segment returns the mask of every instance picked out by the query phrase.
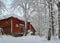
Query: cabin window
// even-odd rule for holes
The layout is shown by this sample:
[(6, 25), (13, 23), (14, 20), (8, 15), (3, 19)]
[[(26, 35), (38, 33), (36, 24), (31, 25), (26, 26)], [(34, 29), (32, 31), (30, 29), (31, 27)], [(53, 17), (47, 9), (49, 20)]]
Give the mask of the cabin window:
[(24, 24), (20, 24), (21, 33), (22, 32), (24, 32)]
[(17, 27), (19, 27), (17, 23), (16, 26)]

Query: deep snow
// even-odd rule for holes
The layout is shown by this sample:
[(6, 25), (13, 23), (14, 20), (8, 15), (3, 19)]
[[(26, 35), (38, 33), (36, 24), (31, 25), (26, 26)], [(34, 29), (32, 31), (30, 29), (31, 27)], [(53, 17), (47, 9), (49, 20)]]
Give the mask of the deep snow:
[(0, 43), (60, 43), (60, 40), (58, 39), (51, 39), (49, 42), (45, 37), (35, 36), (28, 36), (16, 37), (11, 36), (7, 35), (8, 36), (5, 35), (1, 36), (0, 34)]

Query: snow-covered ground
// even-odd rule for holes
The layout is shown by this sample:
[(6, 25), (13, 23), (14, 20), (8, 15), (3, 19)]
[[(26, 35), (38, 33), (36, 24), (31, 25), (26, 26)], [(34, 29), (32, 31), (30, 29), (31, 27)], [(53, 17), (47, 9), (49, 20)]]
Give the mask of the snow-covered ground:
[(5, 36), (0, 36), (0, 43), (60, 43), (60, 40), (58, 39), (53, 39), (49, 41), (44, 37), (34, 36), (28, 36), (16, 37), (11, 36), (7, 35), (9, 36), (3, 35)]

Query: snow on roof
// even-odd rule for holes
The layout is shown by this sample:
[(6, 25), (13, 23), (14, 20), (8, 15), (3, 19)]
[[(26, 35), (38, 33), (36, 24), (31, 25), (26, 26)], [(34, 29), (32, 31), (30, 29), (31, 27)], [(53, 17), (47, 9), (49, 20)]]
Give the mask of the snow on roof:
[(8, 14), (4, 16), (0, 16), (0, 20), (8, 18), (12, 16), (21, 20), (25, 21), (25, 19), (24, 18), (19, 16), (15, 14)]

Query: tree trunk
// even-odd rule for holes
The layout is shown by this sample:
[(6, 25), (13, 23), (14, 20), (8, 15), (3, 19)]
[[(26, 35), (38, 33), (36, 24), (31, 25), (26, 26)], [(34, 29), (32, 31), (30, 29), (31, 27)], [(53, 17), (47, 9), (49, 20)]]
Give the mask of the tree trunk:
[(27, 14), (26, 3), (25, 5), (24, 12), (25, 16), (24, 14), (25, 18), (25, 27), (24, 32), (24, 36), (26, 36), (26, 32), (27, 26)]
[(58, 37), (60, 40), (60, 28), (59, 31), (59, 35), (58, 33), (59, 36)]
[(26, 32), (27, 26), (27, 21), (25, 21), (25, 29), (24, 34), (25, 32), (24, 36), (26, 36)]
[(49, 28), (48, 35), (48, 40), (52, 39), (51, 38), (51, 28)]

